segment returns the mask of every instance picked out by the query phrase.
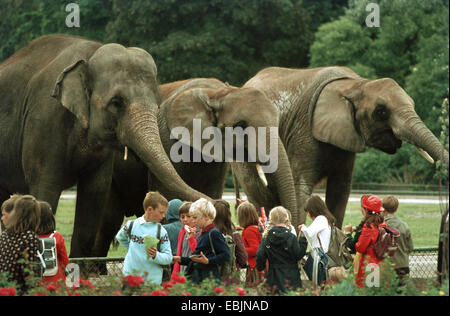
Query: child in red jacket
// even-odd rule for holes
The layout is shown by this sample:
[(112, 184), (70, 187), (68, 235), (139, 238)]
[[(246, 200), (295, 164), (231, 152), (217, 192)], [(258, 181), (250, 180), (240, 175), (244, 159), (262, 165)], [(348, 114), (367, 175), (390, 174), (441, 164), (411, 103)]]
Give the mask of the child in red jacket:
[(50, 237), (53, 233), (53, 236), (56, 240), (56, 248), (58, 264), (58, 270), (56, 274), (52, 276), (47, 276), (43, 277), (42, 284), (54, 284), (60, 286), (63, 281), (65, 283), (66, 278), (65, 273), (65, 269), (69, 262), (69, 261), (63, 235), (55, 230), (56, 225), (55, 220), (50, 204), (44, 201), (39, 201), (40, 204), (41, 214), (39, 227), (37, 231), (39, 238), (45, 238)]
[(257, 212), (255, 207), (252, 203), (248, 202), (244, 202), (239, 205), (237, 211), (238, 221), (239, 225), (244, 229), (242, 233), (242, 237), (248, 257), (248, 266), (246, 276), (246, 286), (253, 286), (261, 281), (263, 274), (256, 270), (256, 254), (259, 248), (262, 238), (261, 233), (258, 226), (259, 220)]
[[(372, 246), (374, 245), (378, 238), (379, 234), (379, 229), (387, 226), (381, 212), (383, 212), (382, 201), (378, 196), (373, 195), (369, 196), (365, 196), (362, 201), (363, 212), (365, 216), (360, 236), (355, 246), (355, 250), (360, 254), (355, 257), (361, 259), (354, 261), (358, 268), (357, 271), (356, 283), (359, 287), (363, 287), (366, 285), (371, 285), (376, 286), (376, 284), (366, 282), (369, 274), (373, 273), (380, 273), (380, 263), (383, 261), (377, 257)], [(380, 274), (376, 277), (380, 280)]]
[[(189, 209), (193, 202), (184, 202), (179, 209), (179, 218), (183, 225), (181, 230), (178, 236), (178, 242), (176, 256), (190, 256), (194, 251), (197, 245), (197, 240), (200, 234), (200, 232), (193, 224), (192, 218), (189, 214)], [(173, 279), (180, 273), (186, 273), (186, 266), (181, 266), (178, 262), (174, 262), (171, 279)]]

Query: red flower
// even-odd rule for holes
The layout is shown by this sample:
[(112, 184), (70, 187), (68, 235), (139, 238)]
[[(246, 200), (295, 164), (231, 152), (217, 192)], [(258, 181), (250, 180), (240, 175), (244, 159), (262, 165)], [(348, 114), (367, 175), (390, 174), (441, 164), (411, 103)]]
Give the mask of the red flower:
[(215, 287), (214, 290), (215, 293), (219, 294), (224, 292), (224, 289), (220, 287)]
[(238, 292), (238, 296), (244, 296), (246, 295), (246, 291), (242, 288), (236, 288), (234, 289)]
[(186, 278), (177, 274), (176, 274), (172, 277), (172, 281), (176, 283), (179, 283), (184, 284), (186, 282)]
[(89, 280), (85, 280), (81, 279), (79, 280), (80, 282), (80, 286), (85, 286), (92, 290), (93, 288), (94, 290), (94, 287)]
[(157, 290), (153, 291), (150, 295), (151, 296), (168, 296), (168, 295), (165, 291), (161, 290)]
[(50, 285), (49, 283), (46, 287), (46, 290), (52, 292), (56, 291), (58, 288), (55, 284), (50, 283)]
[(167, 281), (162, 283), (163, 288), (167, 291), (170, 291), (171, 287), (172, 288), (174, 284), (175, 283), (171, 281)]
[(34, 293), (33, 296), (47, 296), (47, 293), (41, 292), (37, 292), (39, 293)]
[(0, 288), (0, 296), (16, 296), (17, 294), (15, 289), (13, 288)]
[(125, 276), (122, 282), (123, 283), (127, 282), (128, 286), (132, 287), (133, 288), (139, 287), (141, 285), (145, 283), (144, 278), (140, 276), (136, 276), (128, 275), (129, 276)]
[(181, 293), (181, 296), (189, 296), (193, 295), (189, 292), (185, 292)]

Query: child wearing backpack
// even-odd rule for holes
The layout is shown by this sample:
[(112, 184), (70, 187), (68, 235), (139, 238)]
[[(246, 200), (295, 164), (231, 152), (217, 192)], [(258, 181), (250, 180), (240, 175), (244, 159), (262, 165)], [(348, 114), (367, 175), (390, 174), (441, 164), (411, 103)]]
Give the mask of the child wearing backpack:
[(241, 268), (246, 268), (248, 259), (247, 253), (241, 236), (239, 232), (232, 221), (232, 217), (229, 203), (224, 200), (217, 200), (213, 203), (216, 210), (216, 216), (214, 220), (214, 223), (217, 229), (223, 234), (226, 241), (229, 247), (230, 253), (230, 261), (228, 270), (231, 270), (227, 276), (231, 277)]
[(361, 233), (355, 246), (355, 249), (360, 255), (355, 256), (354, 268), (357, 272), (356, 279), (356, 283), (358, 287), (364, 287), (366, 275), (366, 268), (368, 264), (374, 264), (375, 267), (380, 268), (376, 271), (381, 271), (382, 265), (379, 264), (384, 260), (377, 256), (373, 247), (377, 240), (380, 233), (380, 228), (386, 227), (382, 213), (384, 210), (381, 199), (375, 195), (371, 195), (363, 197), (362, 202), (363, 212), (365, 216), (363, 222)]
[(47, 240), (47, 245), (50, 244), (50, 247), (41, 246), (46, 264), (46, 268), (42, 282), (44, 284), (52, 284), (59, 285), (66, 280), (65, 272), (65, 268), (69, 263), (69, 261), (63, 235), (55, 230), (56, 226), (55, 218), (52, 211), (50, 204), (44, 201), (39, 201), (41, 211), (40, 224), (37, 231), (38, 237), (40, 238), (41, 242)]
[[(318, 286), (329, 279), (328, 271), (328, 258), (325, 254), (328, 252), (331, 238), (332, 227), (335, 223), (335, 219), (328, 209), (325, 203), (320, 196), (314, 195), (308, 199), (305, 207), (305, 211), (312, 220), (312, 222), (309, 226), (303, 225), (299, 225), (299, 231), (309, 238), (311, 250), (304, 267), (306, 273), (311, 281), (316, 281)], [(314, 273), (314, 266), (317, 261), (320, 255), (322, 257), (318, 266), (317, 274)]]
[[(166, 230), (162, 227), (161, 222), (164, 218), (168, 207), (168, 200), (158, 192), (148, 192), (145, 197), (143, 203), (144, 215), (133, 221), (128, 221), (119, 231), (116, 236), (117, 241), (128, 250), (124, 261), (123, 272), (124, 276), (133, 275), (139, 275), (145, 278), (146, 281), (155, 284), (162, 284), (163, 272), (163, 266), (168, 265), (172, 262), (172, 252), (169, 237)], [(158, 239), (157, 245), (147, 248), (145, 242), (147, 236)]]
[(259, 248), (256, 254), (256, 269), (262, 272), (266, 267), (266, 260), (269, 264), (267, 276), (267, 284), (273, 293), (277, 294), (296, 289), (301, 288), (302, 284), (299, 270), (297, 262), (306, 254), (307, 242), (304, 237), (297, 237), (290, 232), (290, 213), (283, 207), (279, 206), (272, 209), (269, 214), (269, 224), (265, 231)]

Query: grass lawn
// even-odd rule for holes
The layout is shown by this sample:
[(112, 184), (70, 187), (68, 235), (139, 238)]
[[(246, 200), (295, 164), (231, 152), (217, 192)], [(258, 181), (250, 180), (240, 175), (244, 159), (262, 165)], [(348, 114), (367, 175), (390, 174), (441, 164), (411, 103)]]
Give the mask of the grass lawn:
[[(413, 241), (415, 247), (437, 247), (438, 242), (441, 214), (439, 204), (400, 204), (397, 216), (408, 224), (412, 233)], [(70, 254), (70, 245), (73, 227), (75, 204), (75, 200), (61, 200), (59, 204), (56, 216), (56, 229), (63, 234), (68, 252)], [(349, 203), (344, 221), (344, 226), (350, 223), (355, 226), (360, 223), (362, 216), (359, 207), (359, 203)], [(121, 245), (116, 248), (111, 247), (107, 257), (124, 257), (127, 251)], [(307, 226), (311, 223), (311, 219), (307, 219)], [(234, 203), (231, 203), (231, 209), (234, 210)]]

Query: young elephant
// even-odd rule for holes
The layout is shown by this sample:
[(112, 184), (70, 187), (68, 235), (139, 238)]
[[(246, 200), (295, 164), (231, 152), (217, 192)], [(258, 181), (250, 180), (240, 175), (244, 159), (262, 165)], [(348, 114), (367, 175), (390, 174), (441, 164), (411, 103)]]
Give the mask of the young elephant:
[[(389, 154), (394, 154), (404, 140), (416, 146), (420, 152), (426, 152), (427, 159), (441, 160), (448, 165), (448, 153), (433, 134), (423, 123), (414, 110), (414, 102), (394, 80), (387, 78), (371, 80), (360, 77), (347, 67), (328, 67), (308, 69), (292, 69), (271, 67), (262, 70), (247, 82), (244, 87), (256, 88), (264, 92), (278, 111), (280, 123), (280, 137), (287, 151), (294, 179), (299, 213), (293, 215), (293, 222), (295, 226), (305, 221), (304, 204), (312, 193), (314, 185), (323, 179), (327, 179), (326, 204), (337, 220), (338, 227), (342, 225), (345, 209), (350, 192), (353, 168), (356, 153), (364, 151), (366, 146), (374, 147)], [(251, 200), (260, 200), (272, 193), (254, 176), (250, 176), (254, 172), (245, 168), (233, 166), (233, 172)], [(272, 201), (272, 206), (276, 206), (276, 201)]]
[[(285, 150), (277, 135), (278, 119), (276, 109), (260, 91), (252, 88), (238, 88), (230, 86), (216, 79), (198, 78), (166, 84), (160, 86), (163, 99), (158, 116), (159, 133), (166, 153), (170, 155), (174, 168), (187, 184), (213, 198), (221, 198), (229, 163), (237, 163), (247, 165), (263, 178), (267, 185), (275, 192), (278, 203), (292, 210), (296, 209), (295, 192), (291, 171)], [(114, 235), (120, 227), (124, 215), (141, 214), (141, 206), (133, 201), (147, 189), (158, 190), (169, 199), (180, 198), (167, 185), (167, 181), (156, 178), (151, 169), (148, 179), (144, 166), (132, 157), (124, 162), (119, 155), (115, 162), (113, 190), (116, 194), (107, 206), (108, 213), (103, 222), (103, 230), (99, 233), (96, 246), (98, 255), (105, 255)], [(255, 130), (256, 134), (247, 134), (245, 143), (240, 145), (237, 141), (231, 143), (231, 148), (227, 155), (226, 132), (227, 128), (237, 129), (240, 127), (245, 131)], [(261, 161), (259, 155), (250, 162), (252, 147), (257, 154), (260, 140), (264, 140), (263, 150), (268, 151), (269, 143), (273, 141), (269, 160)], [(243, 152), (244, 162), (233, 162), (238, 151)], [(185, 152), (187, 160), (179, 162), (180, 152)], [(276, 168), (272, 173), (269, 166), (276, 163)], [(194, 156), (200, 153), (195, 144), (205, 155)], [(261, 134), (257, 128), (262, 128)], [(195, 135), (204, 137), (199, 139)], [(267, 170), (264, 177), (263, 171)]]
[(193, 199), (205, 196), (188, 187), (176, 173), (162, 147), (157, 126), (157, 111), (161, 98), (157, 83), (157, 68), (151, 55), (139, 48), (127, 48), (115, 43), (107, 44), (78, 37), (63, 35), (51, 35), (38, 38), (20, 50), (0, 65), (0, 203), (15, 192), (29, 193), (41, 200), (48, 201), (55, 212), (62, 190), (77, 185), (77, 197), (75, 221), (71, 247), (71, 257), (84, 257), (90, 255), (106, 200), (111, 186), (113, 165), (113, 149), (129, 147), (154, 174), (158, 178), (167, 182), (170, 189), (184, 199)]

